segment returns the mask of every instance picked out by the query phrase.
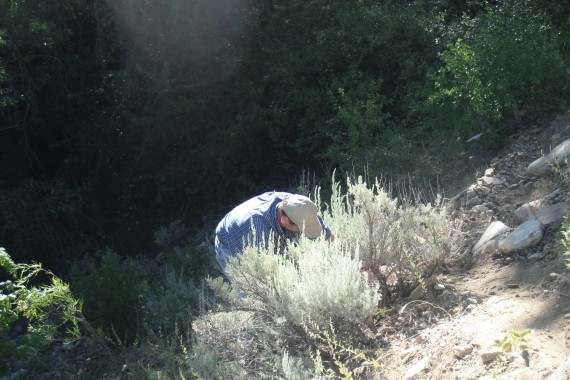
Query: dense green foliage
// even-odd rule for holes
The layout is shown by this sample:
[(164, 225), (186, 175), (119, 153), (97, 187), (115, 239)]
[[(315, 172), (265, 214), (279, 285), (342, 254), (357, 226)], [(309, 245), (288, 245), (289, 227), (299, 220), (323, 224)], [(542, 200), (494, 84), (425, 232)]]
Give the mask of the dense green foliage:
[(183, 236), (184, 225), (176, 222), (155, 232), (155, 243), (161, 251), (160, 260), (151, 260), (143, 256), (122, 258), (115, 252), (109, 249), (94, 257), (88, 256), (73, 263), (70, 272), (70, 282), (73, 292), (84, 301), (84, 313), (94, 327), (110, 338), (115, 344), (128, 344), (138, 339), (145, 329), (160, 330), (164, 333), (172, 333), (178, 323), (183, 324), (195, 314), (198, 308), (200, 292), (199, 287), (200, 279), (204, 277), (208, 258), (205, 252), (194, 247), (187, 237)]
[[(25, 365), (25, 369), (20, 369), (19, 377), (30, 377), (48, 368), (49, 358), (43, 350), (56, 339), (69, 338), (77, 338), (80, 334), (80, 322), (84, 320), (81, 311), (81, 302), (72, 295), (68, 285), (50, 272), (45, 270), (38, 264), (16, 264), (4, 249), (0, 247), (0, 268), (8, 273), (9, 279), (0, 283), (0, 336), (0, 375), (9, 375), (7, 366), (9, 361), (17, 360)], [(20, 319), (26, 321), (26, 333), (18, 337), (6, 335), (12, 330), (13, 323)], [(41, 284), (34, 284), (41, 275), (47, 276), (47, 280)], [(25, 326), (21, 321), (20, 326)]]

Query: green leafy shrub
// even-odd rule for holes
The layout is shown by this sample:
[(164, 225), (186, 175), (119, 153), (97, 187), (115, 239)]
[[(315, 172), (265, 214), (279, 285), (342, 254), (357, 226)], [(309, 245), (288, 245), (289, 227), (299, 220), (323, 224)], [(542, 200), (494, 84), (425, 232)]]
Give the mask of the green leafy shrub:
[(152, 279), (149, 283), (149, 288), (144, 298), (145, 302), (142, 315), (145, 324), (153, 330), (160, 329), (164, 335), (172, 333), (177, 326), (189, 326), (192, 320), (198, 313), (205, 274), (209, 260), (207, 249), (203, 247), (196, 247), (193, 239), (188, 237), (189, 233), (185, 225), (179, 219), (165, 226), (160, 228), (155, 232), (154, 241), (159, 251), (158, 256), (154, 262), (149, 268), (152, 274)]
[(445, 259), (452, 252), (455, 236), (455, 229), (444, 208), (428, 203), (422, 203), (419, 194), (401, 192), (401, 198), (392, 198), (391, 193), (377, 180), (370, 186), (359, 177), (354, 181), (347, 177), (347, 193), (342, 195), (340, 183), (336, 183), (331, 201), (329, 219), (331, 227), (339, 237), (338, 245), (347, 252), (351, 252), (352, 247), (357, 247), (363, 263), (363, 269), (374, 276), (379, 285), (384, 305), (388, 305), (398, 299), (406, 295), (419, 283), (436, 273)]
[(154, 331), (159, 329), (164, 334), (173, 333), (178, 325), (189, 326), (193, 318), (198, 314), (200, 302), (201, 290), (197, 283), (198, 278), (190, 277), (170, 266), (166, 266), (154, 271), (155, 278), (149, 285), (148, 291), (144, 297), (144, 304), (141, 304), (140, 315), (146, 327)]
[[(20, 317), (25, 318), (27, 325), (27, 332), (16, 340), (10, 340), (3, 337), (0, 342), (0, 374), (6, 374), (7, 369), (5, 365), (9, 359), (16, 358), (26, 365), (25, 373), (29, 376), (46, 368), (50, 360), (43, 351), (56, 338), (76, 338), (81, 334), (80, 325), (85, 321), (81, 311), (82, 303), (72, 295), (69, 286), (39, 264), (16, 264), (4, 249), (0, 247), (0, 267), (9, 274), (9, 279), (0, 284), (0, 335), (4, 335), (10, 331), (14, 322)], [(38, 281), (37, 277), (47, 277), (42, 281)]]
[(159, 261), (163, 261), (179, 274), (183, 274), (186, 277), (199, 278), (203, 278), (206, 267), (210, 262), (210, 258), (206, 246), (196, 246), (194, 239), (189, 236), (189, 232), (184, 223), (179, 219), (165, 226), (159, 228), (154, 235), (154, 242), (159, 250)]
[(461, 114), (466, 114), (472, 122), (461, 127), (462, 121), (456, 124), (463, 136), (485, 131), (491, 136), (504, 135), (511, 126), (517, 127), (525, 120), (531, 122), (559, 110), (565, 99), (566, 67), (560, 54), (557, 33), (552, 27), (548, 18), (533, 0), (516, 2), (502, 2), (495, 5), (487, 5), (487, 9), (476, 17), (463, 16), (457, 27), (448, 29), (447, 37), (449, 41), (441, 56), (444, 64), (433, 79), (437, 90), (429, 99), (434, 104), (447, 105), (461, 121)]
[(148, 293), (149, 272), (147, 267), (142, 259), (127, 258), (123, 259), (112, 250), (108, 249), (103, 254), (99, 261), (89, 257), (74, 263), (71, 268), (70, 273), (71, 279), (70, 283), (75, 294), (83, 299), (85, 315), (93, 326), (101, 329), (106, 335), (117, 339), (121, 342), (127, 344), (133, 342), (139, 332), (141, 313), (141, 309), (145, 302), (144, 296)]
[[(185, 330), (199, 312), (204, 277), (208, 256), (206, 250), (195, 246), (193, 240), (188, 237), (188, 232), (182, 221), (176, 221), (164, 227), (159, 228), (153, 237), (158, 251), (155, 258), (151, 260), (142, 256), (121, 258), (115, 251), (109, 249), (103, 253), (99, 260), (89, 257), (75, 262), (71, 269), (71, 283), (75, 292), (83, 298), (85, 314), (94, 326), (101, 328), (104, 333), (127, 344), (131, 343), (136, 339), (153, 341)], [(154, 250), (149, 250), (147, 256), (155, 255)]]
[(519, 330), (512, 330), (506, 335), (501, 339), (496, 339), (494, 343), (505, 353), (514, 352), (521, 350), (527, 349), (528, 347), (526, 343), (526, 336), (533, 331), (529, 329)]

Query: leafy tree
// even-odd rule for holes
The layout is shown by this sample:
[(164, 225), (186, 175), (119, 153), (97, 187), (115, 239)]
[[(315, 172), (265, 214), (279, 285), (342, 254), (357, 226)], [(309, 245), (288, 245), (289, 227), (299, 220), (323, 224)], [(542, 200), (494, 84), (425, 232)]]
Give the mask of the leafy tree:
[(509, 131), (509, 126), (518, 126), (526, 120), (532, 121), (559, 109), (563, 102), (565, 70), (565, 66), (558, 52), (558, 42), (556, 33), (544, 12), (539, 9), (533, 1), (509, 2), (494, 6), (487, 6), (487, 12), (476, 18), (462, 17), (459, 32), (453, 36), (442, 56), (444, 65), (435, 77), (435, 82), (438, 92), (431, 98), (435, 102), (446, 103), (460, 113), (465, 112), (472, 121), (475, 130), (465, 129), (461, 132), (473, 133), (488, 130), (501, 135)]

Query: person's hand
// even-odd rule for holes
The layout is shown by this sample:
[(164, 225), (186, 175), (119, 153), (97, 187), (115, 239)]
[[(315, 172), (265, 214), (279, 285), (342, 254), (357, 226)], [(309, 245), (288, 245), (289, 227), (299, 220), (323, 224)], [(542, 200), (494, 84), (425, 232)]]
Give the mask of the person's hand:
[(331, 232), (329, 238), (327, 239), (329, 242), (333, 242), (335, 238), (335, 236), (333, 232)]

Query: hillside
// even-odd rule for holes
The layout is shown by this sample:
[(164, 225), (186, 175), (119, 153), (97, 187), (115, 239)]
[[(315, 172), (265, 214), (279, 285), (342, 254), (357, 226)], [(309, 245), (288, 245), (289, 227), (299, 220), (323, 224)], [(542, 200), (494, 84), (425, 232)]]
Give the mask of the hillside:
[[(513, 212), (523, 204), (548, 197), (552, 203), (567, 201), (570, 189), (568, 181), (552, 173), (540, 178), (528, 176), (526, 168), (536, 159), (570, 137), (570, 111), (566, 111), (545, 127), (535, 127), (512, 136), (509, 143), (496, 158), (489, 159), (488, 167), (483, 166), (477, 177), (466, 177), (466, 186), (476, 193), (477, 201), (470, 199), (469, 190), (459, 193), (457, 211), (466, 220), (462, 229), (467, 238), (466, 243), (449, 265), (446, 272), (433, 281), (437, 290), (432, 286), (425, 298), (411, 303), (396, 317), (387, 319), (378, 332), (389, 348), (385, 361), (388, 367), (389, 378), (448, 379), (539, 379), (560, 380), (570, 378), (570, 275), (564, 264), (563, 247), (560, 241), (561, 220), (546, 225), (542, 239), (531, 247), (505, 254), (497, 250), (474, 253), (473, 248), (492, 221), (501, 221), (510, 228), (516, 228), (520, 223)], [(522, 355), (516, 354), (509, 358), (500, 357), (494, 360), (484, 361), (497, 355), (495, 340), (513, 336), (511, 331), (532, 330), (526, 336), (528, 348)], [(492, 169), (492, 177), (499, 180), (487, 186), (480, 179), (486, 169)], [(487, 209), (481, 213), (479, 205)]]
[[(561, 114), (548, 125), (533, 127), (511, 136), (507, 146), (496, 156), (483, 160), (485, 164), (474, 165), (468, 157), (443, 176), (442, 183), (448, 184), (448, 193), (455, 217), (463, 221), (461, 231), (465, 238), (461, 246), (445, 265), (441, 274), (427, 280), (425, 291), (417, 291), (393, 314), (381, 320), (373, 333), (373, 341), (379, 360), (384, 366), (381, 376), (362, 365), (362, 379), (493, 379), (560, 380), (570, 378), (570, 274), (565, 265), (560, 230), (562, 219), (558, 218), (546, 224), (539, 241), (526, 248), (504, 253), (497, 249), (472, 250), (492, 223), (502, 222), (510, 232), (521, 223), (514, 212), (523, 205), (540, 199), (543, 203), (565, 205), (570, 194), (570, 181), (562, 175), (550, 173), (540, 177), (528, 176), (527, 166), (570, 137), (570, 110)], [(125, 353), (114, 354), (89, 339), (81, 339), (72, 344), (55, 343), (51, 345), (50, 360), (44, 373), (35, 377), (39, 379), (132, 379), (131, 365), (160, 368), (161, 358)], [(515, 333), (530, 329), (525, 336), (527, 349), (506, 354), (495, 345), (495, 340), (510, 339), (516, 346)]]

